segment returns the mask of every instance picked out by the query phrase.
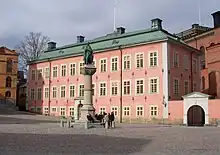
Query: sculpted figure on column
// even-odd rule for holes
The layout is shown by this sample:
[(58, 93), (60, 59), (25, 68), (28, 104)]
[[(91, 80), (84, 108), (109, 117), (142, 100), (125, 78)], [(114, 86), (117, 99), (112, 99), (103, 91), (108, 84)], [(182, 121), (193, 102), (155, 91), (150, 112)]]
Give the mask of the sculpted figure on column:
[(93, 51), (89, 44), (90, 43), (88, 43), (85, 48), (84, 53), (84, 63), (85, 65), (89, 65), (93, 64)]

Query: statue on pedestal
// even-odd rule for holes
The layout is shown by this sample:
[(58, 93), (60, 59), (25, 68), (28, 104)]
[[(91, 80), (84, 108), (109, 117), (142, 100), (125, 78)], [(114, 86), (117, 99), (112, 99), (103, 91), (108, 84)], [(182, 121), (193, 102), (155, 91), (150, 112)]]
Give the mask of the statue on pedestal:
[(87, 65), (92, 65), (93, 63), (93, 51), (90, 45), (88, 44), (90, 43), (88, 43), (85, 48), (84, 53), (84, 64)]

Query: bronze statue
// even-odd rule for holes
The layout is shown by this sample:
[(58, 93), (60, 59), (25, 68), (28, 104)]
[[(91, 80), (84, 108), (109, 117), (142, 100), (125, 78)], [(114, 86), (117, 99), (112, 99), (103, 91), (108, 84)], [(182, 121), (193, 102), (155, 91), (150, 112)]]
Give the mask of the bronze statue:
[(85, 48), (84, 53), (84, 63), (85, 65), (89, 65), (93, 64), (93, 51), (90, 45), (88, 44), (90, 43), (88, 43)]

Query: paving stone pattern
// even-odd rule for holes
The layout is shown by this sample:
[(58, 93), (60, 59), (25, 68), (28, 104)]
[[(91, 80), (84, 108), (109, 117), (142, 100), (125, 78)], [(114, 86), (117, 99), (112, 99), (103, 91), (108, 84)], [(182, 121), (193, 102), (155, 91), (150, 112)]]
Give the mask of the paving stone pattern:
[(219, 155), (220, 141), (220, 128), (214, 127), (191, 127), (169, 126), (126, 124), (121, 125), (117, 124), (117, 128), (107, 130), (103, 128), (95, 128), (88, 130), (72, 128), (60, 128), (58, 120), (50, 117), (22, 113), (16, 114), (15, 113), (10, 115), (0, 115), (0, 155), (76, 155), (80, 154), (85, 155), (111, 155), (156, 155)]

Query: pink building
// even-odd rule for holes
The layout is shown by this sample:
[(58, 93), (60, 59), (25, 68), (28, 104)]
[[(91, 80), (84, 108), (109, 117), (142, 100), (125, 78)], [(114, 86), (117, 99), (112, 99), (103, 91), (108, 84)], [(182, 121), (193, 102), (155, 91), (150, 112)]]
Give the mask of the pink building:
[[(154, 19), (149, 29), (125, 33), (125, 29), (121, 27), (117, 28), (117, 32), (89, 41), (91, 46), (94, 51), (94, 61), (97, 71), (93, 77), (94, 94), (93, 101), (97, 113), (108, 112), (113, 111), (118, 119), (125, 121), (142, 121), (146, 122), (154, 120), (172, 120), (180, 115), (184, 116), (181, 111), (175, 114), (175, 107), (180, 109), (183, 105), (181, 100), (182, 96), (191, 92), (200, 90), (200, 58), (201, 52), (185, 43), (162, 28), (162, 20), (158, 19)], [(75, 99), (83, 96), (83, 82), (84, 78), (80, 73), (80, 69), (83, 65), (83, 56), (84, 47), (88, 41), (84, 41), (84, 36), (77, 36), (77, 43), (61, 47), (56, 47), (56, 43), (52, 42), (48, 43), (48, 50), (44, 52), (38, 60), (32, 61), (29, 66), (28, 91), (28, 110), (46, 114), (60, 116), (67, 116), (74, 115)]]

